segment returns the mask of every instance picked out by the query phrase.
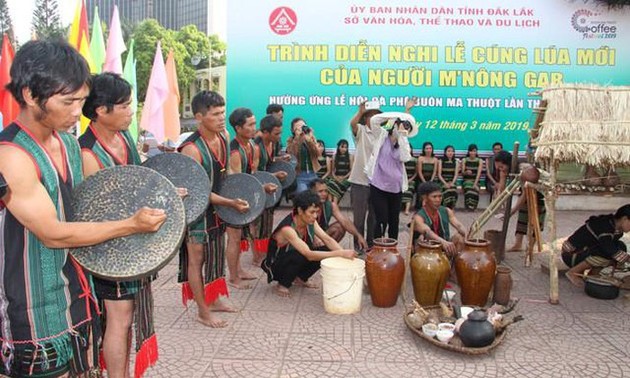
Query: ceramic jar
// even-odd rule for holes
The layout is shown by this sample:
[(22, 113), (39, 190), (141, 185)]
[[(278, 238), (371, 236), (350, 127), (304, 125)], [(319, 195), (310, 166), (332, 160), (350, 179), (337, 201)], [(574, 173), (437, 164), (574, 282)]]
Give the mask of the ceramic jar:
[(488, 321), (486, 312), (482, 310), (474, 310), (468, 315), (468, 319), (462, 323), (459, 329), (459, 336), (463, 344), (467, 347), (484, 347), (490, 345), (494, 341), (496, 334), (493, 325)]
[(494, 283), (496, 267), (494, 252), (489, 249), (489, 242), (483, 239), (471, 239), (466, 241), (464, 249), (455, 257), (455, 267), (458, 283), (461, 289), (461, 304), (467, 306), (477, 306), (482, 307), (486, 305), (490, 291)]
[(424, 242), (419, 242), (415, 247), (414, 253), (411, 257), (410, 265), (414, 294), (416, 301), (422, 306), (434, 306), (440, 303), (450, 270), (450, 263), (445, 255), (439, 242), (433, 241), (428, 241)]
[(373, 240), (374, 246), (367, 254), (365, 267), (367, 280), (371, 298), (373, 305), (377, 307), (391, 307), (395, 305), (400, 292), (405, 270), (404, 261), (397, 249), (397, 240), (389, 238), (378, 238)]
[(513, 282), (511, 276), (512, 269), (506, 266), (498, 266), (496, 270), (496, 275), (494, 285), (493, 302), (502, 305), (507, 305), (510, 299), (511, 295), (511, 290)]

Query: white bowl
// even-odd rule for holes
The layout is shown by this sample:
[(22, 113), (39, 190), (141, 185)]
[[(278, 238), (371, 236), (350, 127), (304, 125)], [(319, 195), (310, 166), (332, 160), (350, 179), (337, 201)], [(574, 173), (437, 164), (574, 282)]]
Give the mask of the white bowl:
[(435, 324), (429, 323), (422, 325), (422, 330), (424, 334), (430, 337), (434, 337), (438, 331), (438, 327)]
[(454, 331), (450, 330), (438, 330), (436, 334), (437, 337), (439, 341), (443, 343), (447, 343), (452, 339), (454, 335)]
[(455, 329), (455, 325), (452, 323), (439, 323), (438, 326), (438, 330), (447, 330), (454, 331)]

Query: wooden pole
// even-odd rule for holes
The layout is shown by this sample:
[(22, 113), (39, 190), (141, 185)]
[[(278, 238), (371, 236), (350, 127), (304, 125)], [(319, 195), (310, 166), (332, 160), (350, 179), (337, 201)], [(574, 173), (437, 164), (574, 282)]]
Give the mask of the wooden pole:
[(555, 241), (557, 238), (556, 219), (555, 208), (557, 195), (556, 188), (556, 173), (557, 164), (552, 154), (550, 166), (550, 188), (546, 195), (546, 203), (550, 229), (550, 240), (549, 244), (551, 247), (549, 257), (550, 292), (549, 302), (552, 304), (559, 304), (559, 291), (558, 272), (556, 260), (558, 254), (556, 250), (556, 245)]
[[(511, 194), (506, 200), (502, 227), (501, 234), (499, 238), (498, 243), (499, 250), (494, 253), (500, 256), (505, 256), (505, 244), (507, 236), (507, 230), (508, 230), (511, 212), (512, 200)], [(513, 147), (512, 158), (510, 173), (517, 173), (518, 165), (518, 153), (520, 144), (519, 142), (515, 142)], [(518, 180), (518, 177), (515, 177), (514, 180)], [(506, 187), (507, 185), (507, 178), (506, 179)]]
[(528, 230), (527, 228), (528, 243), (525, 261), (525, 266), (530, 267), (533, 260), (533, 251), (535, 246), (537, 246), (539, 253), (542, 249), (541, 242), (541, 233), (539, 220), (538, 203), (536, 189), (529, 185), (529, 182), (524, 185), (528, 211)]

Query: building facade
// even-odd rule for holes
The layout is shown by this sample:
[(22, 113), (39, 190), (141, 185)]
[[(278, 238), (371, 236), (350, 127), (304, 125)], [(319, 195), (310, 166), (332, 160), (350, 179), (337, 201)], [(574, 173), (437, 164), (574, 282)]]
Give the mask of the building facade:
[(86, 4), (89, 22), (92, 22), (95, 6), (98, 6), (100, 19), (109, 26), (113, 10), (114, 4), (118, 5), (119, 12), (122, 23), (129, 22), (134, 23), (138, 23), (145, 19), (150, 18), (156, 19), (161, 25), (168, 29), (177, 30), (184, 26), (192, 24), (196, 25), (197, 29), (207, 34), (213, 34), (217, 32), (212, 30), (210, 21), (213, 13), (214, 0), (86, 0)]

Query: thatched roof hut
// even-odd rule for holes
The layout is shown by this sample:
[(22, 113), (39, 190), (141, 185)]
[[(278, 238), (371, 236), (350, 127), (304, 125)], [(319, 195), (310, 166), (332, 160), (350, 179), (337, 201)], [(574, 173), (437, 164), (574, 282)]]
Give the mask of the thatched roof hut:
[[(555, 205), (558, 194), (558, 168), (561, 163), (577, 163), (609, 170), (613, 168), (630, 167), (630, 87), (604, 87), (595, 85), (564, 84), (557, 86), (548, 87), (541, 91), (542, 105), (532, 133), (531, 144), (536, 147), (535, 160), (550, 172), (543, 184), (550, 228), (550, 242), (556, 241)], [(553, 246), (549, 258), (550, 286), (550, 303), (559, 303), (558, 272), (556, 262), (559, 251)]]
[(617, 167), (630, 167), (630, 87), (605, 87), (594, 85), (563, 84), (558, 86), (549, 87), (539, 92), (546, 103), (546, 109), (536, 137), (532, 139), (532, 145), (536, 147), (535, 160), (546, 167), (556, 163), (573, 162), (604, 168)]

